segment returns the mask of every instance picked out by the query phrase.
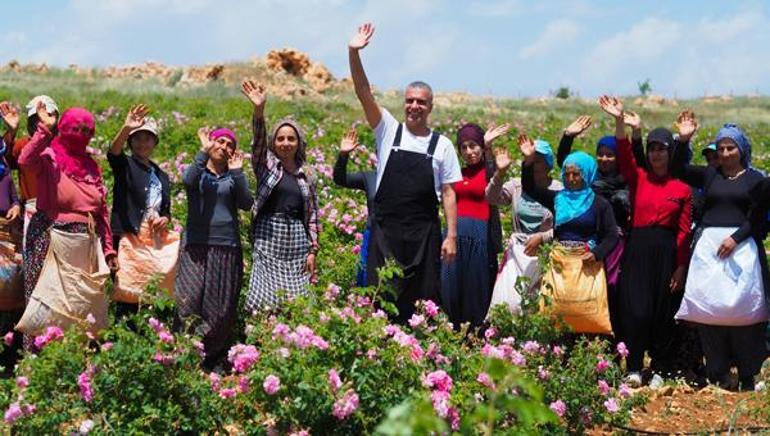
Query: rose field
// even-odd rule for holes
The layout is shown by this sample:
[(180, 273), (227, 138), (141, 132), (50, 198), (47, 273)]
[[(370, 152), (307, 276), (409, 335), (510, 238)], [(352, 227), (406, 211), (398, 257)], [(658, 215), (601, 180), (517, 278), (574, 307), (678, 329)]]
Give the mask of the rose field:
[[(185, 86), (172, 79), (109, 77), (97, 71), (3, 69), (0, 73), (0, 98), (21, 106), (37, 93), (51, 95), (61, 107), (84, 106), (97, 115), (97, 134), (90, 146), (111, 188), (111, 174), (104, 154), (132, 104), (146, 103), (162, 128), (153, 158), (171, 177), (173, 226), (180, 230), (186, 221), (186, 200), (180, 177), (198, 149), (197, 130), (203, 126), (226, 126), (237, 132), (239, 148), (248, 153), (252, 105), (239, 93), (239, 80), (250, 76), (268, 85), (267, 122), (292, 114), (307, 131), (309, 163), (317, 177), (321, 227), (318, 279), (310, 296), (290, 301), (278, 311), (251, 314), (239, 309), (238, 327), (228, 357), (231, 371), (206, 373), (200, 366), (204, 350), (198, 338), (172, 332), (174, 300), (150, 286), (139, 313), (93, 335), (84, 324), (65, 331), (51, 327), (0, 381), (0, 409), (5, 414), (0, 429), (5, 434), (367, 434), (396, 435), (445, 434), (607, 434), (639, 431), (708, 433), (770, 430), (770, 395), (765, 391), (734, 393), (712, 387), (692, 388), (678, 380), (665, 380), (661, 386), (632, 389), (622, 383), (626, 347), (601, 338), (576, 336), (541, 310), (535, 297), (524, 300), (522, 316), (514, 316), (500, 305), (480, 331), (454, 326), (433, 302), (419, 302), (417, 312), (405, 326), (388, 322), (392, 305), (382, 302), (389, 288), (353, 288), (367, 213), (364, 193), (334, 186), (331, 172), (344, 131), (355, 125), (363, 145), (350, 156), (356, 170), (374, 168), (373, 137), (349, 82), (343, 80), (320, 92), (303, 80), (256, 64), (225, 65), (226, 73), (204, 83)], [(578, 98), (497, 99), (437, 92), (430, 125), (452, 139), (461, 123), (512, 123), (511, 132), (495, 144), (520, 157), (514, 139), (520, 131), (557, 145), (563, 129), (580, 114), (592, 115), (595, 124), (575, 143), (579, 149), (592, 150), (599, 137), (613, 132), (613, 126), (595, 102)], [(633, 96), (624, 98), (625, 106), (641, 115), (645, 130), (658, 126), (671, 126), (679, 110), (692, 107), (702, 124), (693, 142), (699, 150), (723, 123), (736, 122), (746, 130), (754, 146), (754, 166), (770, 171), (770, 97), (723, 97), (683, 101)], [(245, 263), (244, 296), (250, 270), (249, 214), (241, 212), (241, 234)], [(376, 91), (377, 100), (400, 119), (403, 112), (398, 91)], [(504, 235), (511, 230), (509, 210), (501, 208)], [(381, 269), (381, 278), (400, 273), (395, 267)], [(247, 165), (251, 190), (256, 189), (253, 175)], [(547, 261), (546, 247), (542, 248), (541, 261)]]

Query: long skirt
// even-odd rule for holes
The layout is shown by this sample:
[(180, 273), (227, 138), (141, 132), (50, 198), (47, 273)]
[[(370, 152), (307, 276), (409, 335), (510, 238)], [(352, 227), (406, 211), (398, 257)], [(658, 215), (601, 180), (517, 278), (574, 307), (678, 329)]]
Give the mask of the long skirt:
[(620, 276), (618, 287), (617, 316), (620, 340), (624, 341), (629, 350), (627, 365), (629, 371), (641, 371), (645, 351), (649, 351), (653, 361), (663, 362), (673, 357), (673, 335), (675, 328), (674, 316), (680, 304), (682, 297), (682, 292), (671, 293), (670, 288), (670, 281), (676, 266), (676, 232), (660, 226), (633, 228), (625, 248), (621, 267), (623, 272)]
[(487, 222), (482, 220), (460, 217), (457, 223), (457, 255), (455, 260), (450, 264), (442, 263), (441, 302), (452, 323), (457, 326), (468, 321), (474, 328), (483, 322), (490, 304), (491, 296), (490, 288)]
[(253, 263), (246, 309), (252, 311), (270, 308), (278, 308), (285, 299), (307, 294), (310, 277), (306, 268), (306, 261), (310, 248), (310, 242), (302, 220), (282, 214), (270, 214), (272, 215), (258, 217), (255, 226), (254, 246), (252, 259)]
[(228, 348), (236, 322), (236, 309), (243, 278), (243, 263), (241, 247), (236, 247), (188, 244), (181, 250), (178, 273), (175, 285), (175, 296), (177, 303), (178, 326), (192, 317), (191, 324), (187, 328), (195, 334), (202, 336), (206, 357), (205, 364), (214, 364)]

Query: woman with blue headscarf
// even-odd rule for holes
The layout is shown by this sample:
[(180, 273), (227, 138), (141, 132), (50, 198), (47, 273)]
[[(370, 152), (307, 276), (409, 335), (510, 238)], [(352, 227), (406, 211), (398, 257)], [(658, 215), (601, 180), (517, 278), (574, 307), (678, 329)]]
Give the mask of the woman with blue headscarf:
[[(512, 231), (505, 251), (500, 270), (495, 281), (489, 310), (500, 304), (507, 304), (510, 309), (516, 312), (520, 309), (521, 299), (517, 285), (521, 276), (528, 279), (527, 290), (531, 291), (538, 284), (541, 273), (538, 263), (537, 254), (540, 244), (553, 240), (553, 216), (552, 212), (523, 191), (521, 179), (515, 178), (505, 181), (512, 162), (508, 150), (501, 148), (495, 151), (495, 161), (496, 169), (493, 177), (489, 181), (485, 193), (486, 199), (490, 204), (499, 206), (510, 205), (512, 216)], [(550, 173), (554, 165), (554, 156), (549, 143), (541, 140), (534, 141), (535, 154), (532, 160), (532, 176), (537, 187), (559, 192), (563, 187), (561, 181), (551, 178)]]
[[(532, 161), (535, 151), (534, 142), (525, 135), (519, 135), (519, 144), (524, 157), (522, 172), (524, 191), (553, 212), (555, 217), (554, 234), (560, 245), (565, 248), (565, 253), (573, 253), (577, 250), (581, 250), (580, 257), (583, 261), (583, 268), (588, 276), (597, 277), (602, 267), (600, 263), (616, 246), (618, 239), (618, 230), (610, 204), (602, 196), (596, 195), (591, 187), (596, 178), (597, 168), (595, 160), (589, 155), (583, 152), (573, 152), (565, 159), (561, 174), (565, 189), (556, 191), (540, 188), (534, 183)], [(608, 320), (604, 320), (600, 325), (584, 325), (580, 319), (564, 314), (565, 321), (579, 332), (590, 332), (595, 333), (611, 331)], [(606, 288), (601, 284), (602, 292), (606, 292)], [(588, 330), (597, 327), (601, 330)], [(570, 292), (580, 292), (578, 289)]]
[[(694, 247), (683, 300), (675, 319), (696, 323), (706, 358), (706, 372), (711, 382), (728, 387), (731, 362), (737, 363), (740, 388), (750, 390), (754, 389), (754, 377), (758, 374), (766, 354), (764, 338), (769, 313), (764, 290), (767, 274), (767, 262), (762, 243), (765, 217), (751, 193), (763, 183), (764, 176), (751, 166), (751, 144), (743, 131), (734, 124), (725, 124), (714, 137), (720, 166), (678, 165), (677, 173), (687, 184), (704, 191), (705, 201), (702, 219), (702, 232)], [(675, 162), (684, 162), (682, 149), (678, 152)], [(684, 121), (697, 126), (693, 118)]]

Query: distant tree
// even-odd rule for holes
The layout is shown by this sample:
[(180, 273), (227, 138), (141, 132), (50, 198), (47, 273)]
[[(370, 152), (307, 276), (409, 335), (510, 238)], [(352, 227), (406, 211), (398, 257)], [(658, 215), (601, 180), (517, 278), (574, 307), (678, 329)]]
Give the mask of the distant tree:
[(571, 90), (567, 87), (565, 86), (561, 86), (563, 87), (558, 88), (554, 95), (556, 98), (563, 99), (569, 99), (572, 94)]
[(639, 91), (642, 96), (646, 96), (651, 93), (652, 89), (649, 78), (641, 82), (637, 82), (638, 87)]

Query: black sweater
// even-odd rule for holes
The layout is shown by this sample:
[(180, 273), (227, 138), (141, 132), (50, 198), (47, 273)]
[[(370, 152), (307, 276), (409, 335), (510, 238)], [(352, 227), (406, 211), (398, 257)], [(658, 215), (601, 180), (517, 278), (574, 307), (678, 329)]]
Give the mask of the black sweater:
[[(597, 236), (597, 245), (591, 250), (597, 260), (602, 261), (615, 247), (618, 242), (618, 230), (610, 203), (601, 196), (597, 194), (594, 199), (593, 207), (596, 213), (596, 222), (594, 234)], [(555, 198), (558, 192), (545, 188), (537, 187), (534, 181), (534, 174), (532, 165), (522, 165), (522, 183), (523, 191), (528, 195), (548, 209), (555, 215)], [(560, 239), (560, 234), (567, 229), (568, 223), (554, 228), (556, 240)], [(572, 231), (577, 229), (568, 229)]]

